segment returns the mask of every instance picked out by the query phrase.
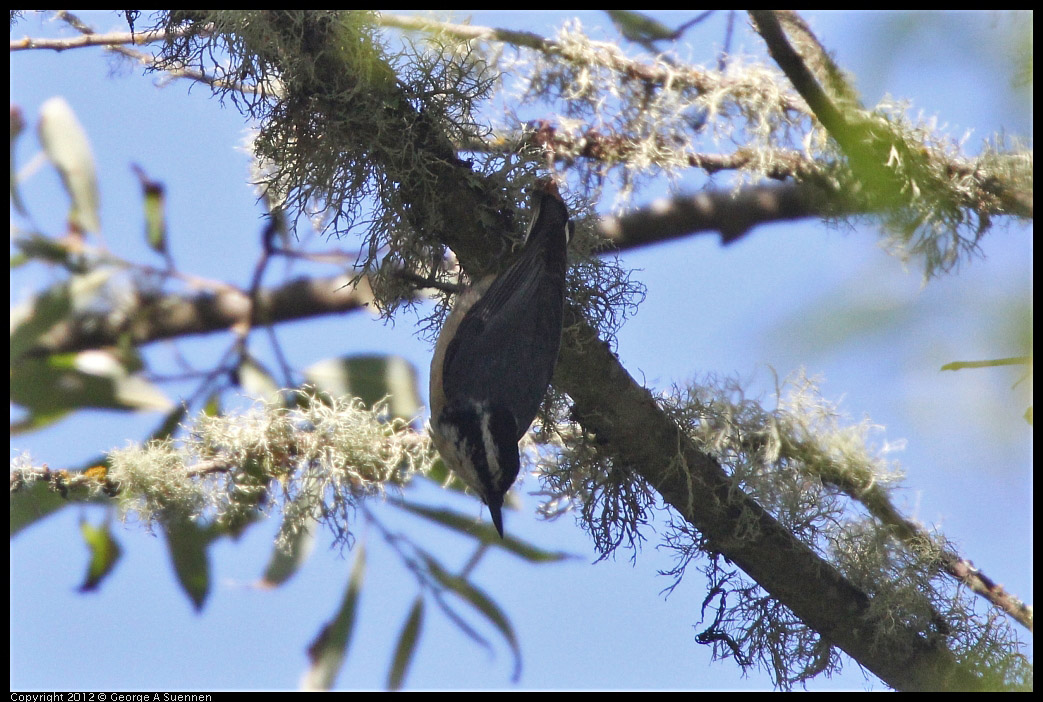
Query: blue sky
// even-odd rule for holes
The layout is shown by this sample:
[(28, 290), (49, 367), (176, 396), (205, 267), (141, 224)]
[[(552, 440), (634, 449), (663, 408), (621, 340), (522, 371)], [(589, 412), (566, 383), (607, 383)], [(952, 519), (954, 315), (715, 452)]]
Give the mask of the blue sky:
[[(1032, 291), (1032, 227), (1000, 226), (982, 242), (983, 256), (924, 286), (919, 271), (881, 252), (873, 226), (829, 228), (806, 221), (763, 227), (728, 249), (707, 235), (627, 253), (622, 259), (648, 288), (647, 300), (619, 334), (618, 354), (630, 373), (658, 390), (712, 373), (745, 378), (754, 393), (770, 393), (773, 367), (782, 377), (800, 368), (823, 378), (822, 391), (854, 419), (870, 416), (891, 440), (908, 440), (898, 457), (908, 476), (898, 496), (909, 516), (941, 527), (962, 553), (1013, 592), (1032, 602), (1032, 431), (1020, 417), (1031, 400), (1031, 380), (1012, 390), (1020, 372), (1009, 370), (939, 372), (946, 362), (1020, 355), (1013, 332)], [(162, 539), (132, 526), (115, 528), (125, 553), (116, 571), (96, 594), (78, 595), (87, 553), (78, 536), (78, 520), (102, 521), (99, 509), (69, 508), (11, 541), (11, 685), (13, 689), (282, 689), (295, 687), (306, 665), (305, 648), (339, 604), (355, 554), (319, 548), (299, 575), (278, 590), (255, 589), (277, 525), (254, 528), (239, 542), (221, 541), (211, 552), (214, 585), (205, 610), (197, 615), (173, 578)], [(580, 556), (564, 564), (535, 567), (498, 553), (484, 559), (475, 578), (504, 608), (516, 628), (523, 655), (522, 678), (512, 685), (510, 652), (489, 631), (493, 652), (477, 647), (431, 607), (406, 687), (419, 689), (480, 688), (766, 689), (771, 682), (759, 671), (742, 678), (732, 662), (711, 663), (708, 650), (694, 642), (706, 584), (694, 569), (669, 598), (659, 594), (671, 581), (655, 574), (672, 566), (670, 555), (656, 550), (654, 533), (632, 563), (627, 552), (595, 565), (590, 542), (568, 515), (550, 524), (534, 518), (536, 480), (528, 476), (521, 487), (524, 509), (505, 515), (507, 530), (535, 543)], [(11, 100), (33, 125), (44, 100), (62, 94), (76, 111), (92, 142), (100, 174), (103, 230), (110, 247), (155, 264), (141, 238), (139, 185), (128, 165), (137, 163), (166, 186), (171, 246), (183, 269), (246, 285), (255, 260), (261, 212), (246, 181), (248, 160), (238, 149), (246, 127), (240, 114), (184, 82), (164, 86), (94, 49), (65, 52), (18, 52), (11, 55)], [(906, 99), (957, 137), (972, 129), (968, 151), (999, 129), (1013, 135), (1031, 135), (1031, 99), (1011, 89), (1010, 14), (945, 13), (917, 15), (807, 13), (814, 30), (872, 105), (884, 94)], [(336, 684), (342, 689), (382, 688), (394, 643), (415, 592), (411, 579), (375, 534), (362, 530), (369, 561), (353, 648)], [(349, 352), (397, 353), (417, 365), (425, 388), (430, 351), (406, 313), (390, 326), (359, 314), (280, 327), (280, 337), (297, 367)], [(149, 433), (159, 417), (97, 413), (11, 440), (12, 452), (25, 449), (52, 467), (70, 466)], [(43, 168), (22, 192), (40, 230), (60, 233), (65, 216), (56, 176)], [(527, 29), (549, 36), (573, 12), (473, 12), (473, 24)], [(685, 48), (697, 62), (711, 62), (722, 36), (723, 14), (685, 34)], [(478, 501), (422, 486), (410, 498), (479, 515)], [(812, 689), (882, 687), (849, 661), (842, 675), (813, 682)], [(465, 562), (470, 547), (432, 530), (427, 545), (451, 565)], [(47, 275), (12, 271), (11, 298), (16, 303), (48, 280)], [(182, 341), (177, 348), (200, 364), (226, 342), (207, 338)], [(734, 50), (763, 53), (741, 14)], [(17, 24), (12, 35), (57, 36), (59, 24)], [(100, 30), (121, 29), (117, 15), (97, 12), (82, 15)], [(579, 13), (584, 26), (615, 36), (603, 13)], [(388, 524), (417, 531), (426, 525), (383, 507)], [(172, 348), (159, 343), (149, 350), (149, 361), (170, 366)], [(31, 136), (18, 145), (21, 164), (38, 149)], [(637, 196), (639, 205), (665, 193), (655, 188)], [(676, 25), (688, 16), (664, 12), (660, 18)]]

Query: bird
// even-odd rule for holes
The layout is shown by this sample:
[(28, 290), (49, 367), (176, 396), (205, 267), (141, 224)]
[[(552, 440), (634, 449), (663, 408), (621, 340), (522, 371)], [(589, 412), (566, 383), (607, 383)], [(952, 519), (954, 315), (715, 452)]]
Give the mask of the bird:
[(533, 194), (533, 216), (521, 251), (514, 262), (499, 275), (488, 275), (460, 293), (435, 345), (430, 376), (431, 436), (444, 462), (488, 507), (496, 531), (503, 539), (502, 509), (504, 498), (520, 471), (519, 441), (526, 434), (542, 403), (556, 365), (562, 333), (568, 242), (574, 230), (567, 208), (552, 180), (539, 183)]

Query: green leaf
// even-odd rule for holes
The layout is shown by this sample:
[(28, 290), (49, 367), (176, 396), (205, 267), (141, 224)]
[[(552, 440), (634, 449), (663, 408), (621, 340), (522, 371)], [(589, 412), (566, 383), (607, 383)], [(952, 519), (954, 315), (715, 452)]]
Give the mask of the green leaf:
[(11, 324), (10, 345), (10, 357), (13, 362), (18, 359), (36, 344), (37, 340), (56, 324), (71, 317), (72, 307), (67, 285), (63, 283), (52, 287), (42, 293), (11, 308), (10, 313)]
[(314, 526), (310, 525), (303, 527), (296, 527), (284, 546), (276, 545), (266, 567), (259, 585), (264, 588), (272, 588), (280, 586), (291, 578), (309, 558), (314, 548), (316, 539)]
[(188, 411), (187, 405), (183, 404), (176, 406), (166, 415), (161, 423), (150, 435), (150, 440), (163, 440), (172, 437), (177, 430)]
[(415, 653), (422, 627), (424, 612), (424, 599), (419, 595), (415, 600), (400, 634), (397, 642), (387, 683), (388, 689), (395, 691), (400, 690)]
[(345, 595), (338, 611), (332, 620), (325, 625), (308, 649), (308, 654), (311, 664), (305, 674), (301, 684), (302, 689), (309, 691), (329, 690), (333, 684), (346, 654), (354, 628), (359, 598), (365, 570), (365, 550), (360, 547), (357, 554)]
[(212, 417), (220, 416), (222, 412), (220, 403), (221, 397), (220, 391), (216, 391), (211, 393), (204, 404), (202, 410), (205, 415)]
[(76, 272), (82, 272), (84, 264), (79, 260), (74, 258), (71, 254), (70, 248), (61, 242), (34, 232), (35, 233), (24, 233), (12, 238), (12, 244), (18, 248), (21, 253), (11, 257), (11, 269), (35, 260), (54, 263)]
[(167, 251), (164, 186), (160, 182), (150, 179), (141, 167), (136, 164), (132, 164), (132, 169), (138, 177), (142, 187), (144, 202), (146, 240), (150, 248), (164, 256)]
[(201, 610), (209, 591), (210, 585), (209, 561), (207, 551), (212, 539), (210, 530), (200, 526), (188, 517), (178, 515), (168, 517), (163, 523), (164, 530), (172, 562), (179, 583), (192, 602), (197, 611)]
[(480, 539), (483, 543), (503, 549), (512, 554), (530, 562), (537, 563), (555, 562), (578, 557), (559, 551), (548, 551), (509, 535), (501, 539), (491, 524), (476, 524), (473, 517), (450, 510), (438, 508), (433, 508), (398, 500), (395, 504), (412, 513), (435, 522), (445, 527)]
[(944, 371), (952, 371), (970, 368), (998, 367), (1002, 366), (1019, 365), (1030, 365), (1034, 357), (1028, 356), (1022, 357), (1015, 357), (977, 361), (958, 361), (945, 364), (940, 369)]
[(276, 587), (290, 579), (310, 556), (315, 546), (317, 521), (313, 515), (321, 506), (322, 486), (316, 481), (310, 483), (286, 505), (279, 538), (260, 583), (262, 587)]
[(40, 108), (39, 138), (46, 154), (59, 173), (71, 201), (69, 224), (80, 231), (95, 232), (100, 230), (98, 189), (95, 163), (87, 135), (68, 103), (62, 97), (55, 97), (46, 101)]
[(10, 533), (11, 537), (29, 525), (71, 504), (65, 499), (45, 481), (40, 480), (23, 485), (17, 489), (12, 489), (10, 496), (9, 514), (10, 518)]
[(140, 376), (130, 375), (113, 355), (105, 351), (92, 350), (71, 354), (57, 354), (42, 358), (26, 358), (12, 364), (10, 400), (28, 409), (33, 416), (45, 418), (88, 407), (128, 410), (170, 410), (173, 404), (160, 390)]
[(67, 415), (70, 411), (56, 411), (54, 412), (34, 412), (23, 418), (11, 422), (10, 427), (10, 436), (17, 436), (43, 429), (59, 421)]
[(409, 420), (415, 418), (420, 410), (420, 395), (418, 387), (418, 375), (415, 367), (404, 358), (393, 355), (354, 355), (327, 359), (318, 362), (305, 369), (304, 374), (307, 381), (319, 389), (337, 397), (355, 396), (360, 398), (370, 407), (385, 397), (389, 399), (389, 408), (393, 416)]
[(11, 308), (11, 323), (10, 354), (13, 361), (19, 359), (35, 346), (39, 338), (59, 323), (67, 321), (76, 310), (90, 305), (113, 275), (113, 269), (99, 269), (87, 274), (74, 276)]
[(664, 25), (650, 16), (640, 12), (625, 10), (606, 10), (614, 24), (618, 27), (624, 38), (639, 43), (644, 43), (667, 39), (676, 38), (676, 31)]
[(248, 357), (243, 357), (237, 369), (237, 383), (249, 396), (272, 403), (281, 404), (280, 387), (271, 374), (257, 362)]
[(521, 652), (516, 636), (510, 622), (499, 606), (483, 591), (466, 579), (449, 573), (431, 556), (421, 553), (429, 572), (441, 585), (455, 594), (479, 613), (498, 631), (510, 648), (514, 657), (514, 671), (512, 677), (515, 681), (519, 677), (521, 669)]
[(80, 523), (81, 533), (90, 553), (90, 557), (87, 574), (79, 589), (80, 593), (97, 589), (102, 581), (114, 568), (121, 555), (121, 548), (116, 540), (112, 536), (107, 523), (102, 526), (95, 527), (85, 520)]

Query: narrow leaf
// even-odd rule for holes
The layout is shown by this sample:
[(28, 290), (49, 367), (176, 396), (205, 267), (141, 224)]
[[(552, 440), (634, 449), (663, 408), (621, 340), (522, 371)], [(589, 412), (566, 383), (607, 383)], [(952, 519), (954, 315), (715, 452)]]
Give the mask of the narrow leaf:
[(141, 183), (144, 201), (146, 240), (151, 249), (164, 256), (167, 251), (165, 208), (165, 194), (163, 184), (150, 178), (140, 166), (133, 163), (131, 167)]
[(356, 355), (322, 360), (304, 370), (306, 380), (321, 390), (338, 397), (352, 396), (361, 398), (369, 407), (387, 397), (392, 416), (409, 420), (416, 416), (420, 408), (420, 400), (417, 371), (414, 366), (402, 357), (393, 355)]
[(18, 248), (20, 253), (11, 256), (11, 268), (15, 268), (31, 261), (38, 260), (54, 263), (74, 272), (82, 272), (85, 268), (85, 264), (76, 257), (72, 256), (70, 247), (65, 242), (53, 239), (34, 232), (26, 232), (16, 237), (12, 237), (12, 244)]
[(72, 306), (67, 283), (63, 283), (51, 287), (39, 294), (11, 308), (10, 356), (13, 361), (19, 358), (35, 345), (38, 339), (56, 324), (69, 318), (72, 312)]
[(237, 369), (237, 380), (239, 385), (249, 396), (269, 402), (280, 403), (279, 385), (268, 371), (255, 361), (245, 356)]
[(425, 554), (421, 554), (431, 575), (444, 587), (452, 592), (478, 612), (497, 629), (510, 648), (514, 657), (514, 666), (513, 679), (517, 680), (521, 670), (521, 652), (514, 630), (509, 620), (498, 605), (482, 590), (466, 579), (449, 573), (432, 557)]
[(613, 22), (619, 29), (624, 38), (639, 43), (656, 41), (666, 39), (676, 38), (676, 31), (664, 25), (647, 14), (629, 10), (606, 10)]
[(418, 596), (415, 600), (400, 634), (395, 650), (387, 685), (388, 689), (395, 691), (400, 690), (413, 658), (422, 628), (424, 612), (424, 601), (422, 596)]
[(46, 101), (40, 108), (39, 137), (45, 152), (59, 173), (72, 202), (69, 217), (70, 225), (81, 231), (96, 232), (100, 230), (99, 211), (99, 198), (95, 162), (87, 135), (69, 104), (62, 97), (55, 97)]
[(10, 536), (14, 537), (22, 529), (67, 506), (71, 503), (64, 498), (45, 481), (39, 480), (31, 483), (24, 484), (16, 490), (12, 488), (9, 505), (10, 527)]
[(269, 588), (279, 586), (291, 578), (312, 553), (316, 541), (317, 521), (313, 514), (321, 507), (322, 487), (318, 481), (308, 483), (286, 506), (278, 540), (260, 582), (261, 587)]
[(325, 691), (331, 688), (345, 658), (354, 628), (361, 588), (365, 570), (365, 552), (363, 548), (359, 548), (349, 580), (348, 586), (340, 607), (334, 618), (326, 624), (309, 647), (308, 654), (311, 664), (301, 682), (301, 689), (308, 691)]
[(164, 529), (167, 539), (168, 547), (177, 578), (182, 588), (189, 597), (197, 611), (201, 610), (209, 591), (210, 583), (209, 561), (207, 551), (212, 539), (208, 530), (198, 525), (188, 517), (171, 517), (164, 522)]
[(430, 507), (404, 501), (394, 502), (400, 507), (412, 513), (459, 532), (480, 538), (484, 543), (501, 548), (516, 556), (533, 563), (555, 562), (578, 557), (574, 555), (558, 551), (548, 551), (530, 543), (522, 541), (508, 534), (505, 538), (501, 539), (492, 526), (487, 524), (476, 525), (473, 517), (450, 510)]
[(1024, 357), (1013, 357), (1007, 358), (976, 361), (956, 361), (945, 364), (940, 369), (953, 371), (970, 368), (974, 368), (995, 367), (1013, 365), (1028, 365), (1032, 363), (1032, 357), (1026, 356)]
[(188, 407), (184, 403), (176, 406), (166, 415), (161, 423), (150, 435), (150, 440), (163, 440), (172, 437), (179, 427), (181, 422), (188, 412)]
[(12, 364), (11, 373), (10, 399), (35, 414), (48, 415), (90, 407), (96, 407), (127, 410), (170, 410), (173, 404), (159, 389), (138, 375), (130, 375), (113, 355), (105, 351), (92, 350), (78, 353), (53, 355), (45, 358), (27, 358)]
[(88, 570), (83, 583), (79, 587), (79, 592), (85, 592), (97, 589), (102, 581), (113, 569), (121, 554), (121, 548), (116, 540), (112, 536), (107, 524), (95, 527), (85, 520), (80, 523), (81, 533), (88, 548), (90, 555)]

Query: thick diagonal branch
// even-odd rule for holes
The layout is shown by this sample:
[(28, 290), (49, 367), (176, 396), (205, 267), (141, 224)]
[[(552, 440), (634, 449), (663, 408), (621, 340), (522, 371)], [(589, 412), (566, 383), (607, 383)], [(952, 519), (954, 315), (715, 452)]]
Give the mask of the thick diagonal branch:
[[(573, 316), (573, 333), (565, 336), (556, 381), (574, 400), (574, 417), (659, 492), (663, 499), (705, 536), (713, 549), (732, 561), (815, 630), (897, 690), (976, 689), (979, 680), (959, 666), (941, 638), (929, 642), (920, 631), (868, 619), (869, 598), (734, 485), (716, 460), (701, 451), (655, 401), (651, 393), (635, 381), (594, 331)], [(750, 532), (748, 520), (753, 515), (759, 537), (751, 540), (736, 536)]]

